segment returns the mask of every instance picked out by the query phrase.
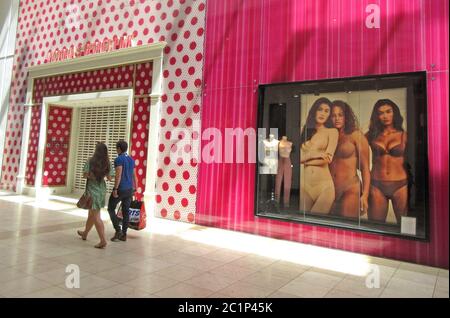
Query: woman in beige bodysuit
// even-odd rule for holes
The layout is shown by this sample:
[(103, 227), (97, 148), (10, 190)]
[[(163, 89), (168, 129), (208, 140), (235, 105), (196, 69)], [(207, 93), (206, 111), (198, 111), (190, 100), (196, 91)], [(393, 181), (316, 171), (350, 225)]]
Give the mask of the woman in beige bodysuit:
[(332, 161), (337, 144), (338, 138), (338, 129), (332, 128), (331, 117), (331, 102), (326, 98), (319, 98), (312, 106), (310, 110), (300, 138), (301, 147), (300, 162), (304, 166), (301, 173), (300, 188), (300, 210), (324, 214), (329, 213), (335, 198), (335, 190), (333, 180), (329, 169), (329, 165)]
[(407, 215), (408, 203), (408, 174), (405, 168), (405, 156), (407, 139), (407, 135), (402, 126), (403, 120), (398, 106), (392, 101), (388, 99), (381, 99), (375, 103), (371, 117), (369, 130), (366, 135), (372, 152), (372, 162), (371, 181), (368, 216), (369, 220), (381, 222), (385, 222), (388, 212), (388, 206), (389, 200), (391, 200), (397, 222), (400, 223), (401, 217)]
[[(333, 102), (331, 118), (334, 127), (338, 129), (339, 133), (338, 143), (334, 157), (330, 165), (330, 169), (334, 183), (336, 196), (332, 211), (334, 215), (351, 218), (358, 218), (358, 216), (366, 213), (368, 208), (368, 201), (370, 185), (369, 146), (367, 140), (363, 134), (359, 129), (357, 120), (350, 106), (344, 101), (337, 100)], [(362, 182), (362, 190), (360, 180), (357, 174), (357, 169), (361, 170)]]

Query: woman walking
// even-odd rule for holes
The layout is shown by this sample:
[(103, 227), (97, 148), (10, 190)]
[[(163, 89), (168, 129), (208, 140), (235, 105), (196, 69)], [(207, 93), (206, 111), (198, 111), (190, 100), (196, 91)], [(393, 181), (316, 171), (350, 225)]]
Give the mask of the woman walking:
[(105, 178), (111, 181), (111, 175), (113, 171), (110, 164), (107, 146), (103, 143), (98, 143), (93, 155), (86, 163), (83, 170), (83, 175), (87, 180), (86, 191), (92, 198), (92, 207), (89, 211), (88, 217), (84, 231), (77, 231), (78, 235), (80, 235), (83, 240), (87, 240), (87, 235), (94, 225), (101, 241), (94, 247), (99, 248), (105, 248), (107, 244), (105, 236), (105, 231), (100, 212), (101, 208), (105, 206), (106, 186)]

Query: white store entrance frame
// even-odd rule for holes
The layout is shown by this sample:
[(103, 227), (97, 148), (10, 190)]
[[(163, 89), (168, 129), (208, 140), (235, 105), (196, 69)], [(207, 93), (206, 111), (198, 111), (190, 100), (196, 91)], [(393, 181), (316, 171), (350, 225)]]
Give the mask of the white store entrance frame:
[[(32, 98), (35, 79), (59, 75), (109, 68), (119, 66), (148, 62), (152, 62), (152, 91), (149, 97), (151, 101), (150, 111), (148, 145), (147, 154), (146, 181), (146, 189), (144, 193), (144, 199), (149, 206), (154, 206), (157, 166), (159, 121), (161, 105), (163, 52), (166, 42), (158, 42), (158, 43), (128, 48), (115, 51), (86, 56), (74, 59), (34, 66), (29, 68), (28, 85), (26, 99), (26, 109), (24, 121), (23, 135), (19, 171), (17, 178), (17, 187), (16, 192), (20, 194), (27, 192), (32, 195), (37, 195), (42, 188), (42, 180), (45, 140), (47, 129), (47, 112), (49, 104), (58, 104), (63, 99), (74, 98), (74, 102), (82, 96), (93, 97), (88, 94), (84, 94), (49, 97), (44, 97), (42, 107), (38, 156), (35, 187), (26, 186), (25, 181), (29, 139), (31, 124), (31, 109), (40, 105), (33, 104)], [(91, 93), (95, 95), (104, 94), (105, 99), (111, 96), (112, 91)], [(133, 92), (124, 94), (133, 102), (135, 97)], [(117, 96), (122, 96), (116, 91)]]
[[(44, 137), (39, 139), (35, 185), (34, 187), (24, 186), (25, 193), (34, 194), (40, 197), (44, 197), (49, 194), (67, 194), (72, 192), (75, 160), (75, 146), (78, 135), (76, 129), (78, 122), (78, 109), (84, 107), (102, 107), (113, 104), (116, 105), (127, 104), (127, 115), (126, 140), (130, 144), (131, 126), (131, 119), (133, 108), (133, 89), (124, 89), (126, 90), (104, 91), (95, 93), (91, 93), (44, 97), (42, 104), (40, 131), (39, 135)], [(49, 107), (53, 105), (58, 106), (69, 107), (73, 109), (71, 127), (70, 147), (66, 182), (66, 186), (42, 186), (42, 180), (44, 169), (45, 149), (48, 124), (48, 115)]]

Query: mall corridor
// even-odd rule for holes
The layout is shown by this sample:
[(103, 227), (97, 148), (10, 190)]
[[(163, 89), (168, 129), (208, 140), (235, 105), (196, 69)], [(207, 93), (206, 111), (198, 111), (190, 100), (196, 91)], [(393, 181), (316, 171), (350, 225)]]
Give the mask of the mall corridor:
[[(75, 231), (83, 228), (86, 212), (76, 208), (72, 202), (52, 201), (40, 202), (31, 197), (17, 195), (9, 192), (0, 192), (0, 273), (0, 297), (98, 297), (231, 298), (266, 298), (329, 297), (333, 298), (356, 297), (430, 297), (449, 298), (449, 274), (448, 270), (407, 263), (257, 236), (160, 219), (150, 218), (147, 229), (139, 232), (131, 231), (127, 242), (109, 242), (106, 249), (100, 250), (92, 247), (99, 241), (95, 230), (90, 233), (87, 241), (80, 240)], [(366, 277), (372, 263), (377, 265), (380, 273), (380, 288), (366, 288)], [(66, 267), (71, 264), (78, 265), (80, 272), (79, 288), (67, 288), (66, 281), (71, 272), (66, 273)], [(107, 213), (103, 210), (108, 238), (113, 235), (112, 227), (108, 219)]]

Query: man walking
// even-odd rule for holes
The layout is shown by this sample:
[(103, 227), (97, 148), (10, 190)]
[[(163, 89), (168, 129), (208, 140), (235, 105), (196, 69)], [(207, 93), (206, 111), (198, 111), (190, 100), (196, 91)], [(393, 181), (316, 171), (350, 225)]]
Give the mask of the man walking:
[[(125, 141), (121, 140), (116, 143), (117, 157), (114, 161), (115, 173), (115, 180), (114, 187), (108, 202), (108, 211), (115, 230), (115, 235), (111, 239), (111, 241), (126, 241), (127, 237), (127, 232), (129, 221), (129, 210), (132, 199), (137, 183), (135, 171), (134, 169), (135, 165), (134, 159), (127, 154), (128, 145)], [(122, 204), (122, 213), (123, 217), (122, 222), (122, 229), (120, 229), (118, 217), (116, 215), (116, 206), (120, 201)]]

